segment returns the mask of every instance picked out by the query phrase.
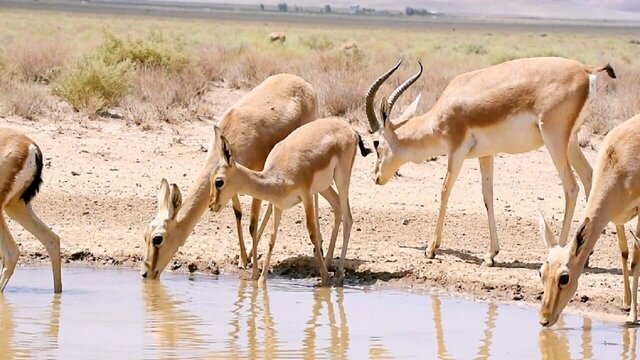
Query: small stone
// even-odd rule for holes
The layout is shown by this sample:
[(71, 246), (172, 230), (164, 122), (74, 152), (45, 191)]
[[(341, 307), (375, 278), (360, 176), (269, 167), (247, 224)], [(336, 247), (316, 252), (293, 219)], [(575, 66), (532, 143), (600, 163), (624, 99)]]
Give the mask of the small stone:
[(176, 260), (172, 263), (172, 264), (170, 268), (172, 270), (176, 270), (182, 267), (182, 263), (180, 261)]
[(197, 265), (195, 263), (191, 263), (188, 265), (188, 269), (190, 273), (193, 273), (197, 271), (198, 269)]
[(410, 222), (410, 220), (408, 219), (403, 219), (402, 224), (402, 225), (406, 225), (405, 226), (409, 224)]
[(589, 301), (589, 297), (586, 295), (582, 295), (580, 299), (581, 302), (584, 303), (588, 302)]
[(513, 298), (513, 300), (518, 301), (522, 300), (524, 297), (522, 293), (516, 293)]
[(78, 176), (81, 174), (75, 171), (71, 171), (72, 176)]
[(538, 196), (537, 199), (542, 201), (543, 199), (544, 201), (544, 197), (540, 196)]

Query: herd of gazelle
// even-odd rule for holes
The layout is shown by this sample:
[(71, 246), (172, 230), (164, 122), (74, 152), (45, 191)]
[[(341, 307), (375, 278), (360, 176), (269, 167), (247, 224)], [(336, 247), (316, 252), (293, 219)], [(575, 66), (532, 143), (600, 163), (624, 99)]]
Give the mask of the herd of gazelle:
[[(550, 253), (540, 269), (544, 292), (540, 321), (543, 326), (552, 326), (577, 289), (577, 281), (602, 230), (610, 222), (615, 224), (621, 253), (624, 278), (624, 304), (630, 310), (628, 322), (636, 322), (638, 282), (640, 271), (640, 243), (635, 235), (631, 270), (633, 277), (631, 290), (628, 278), (628, 252), (624, 224), (638, 215), (640, 203), (640, 115), (620, 125), (607, 136), (600, 151), (594, 175), (578, 144), (579, 116), (587, 100), (595, 92), (596, 74), (604, 71), (615, 79), (611, 66), (595, 68), (564, 58), (530, 58), (515, 60), (456, 76), (428, 112), (416, 117), (420, 94), (398, 119), (389, 118), (396, 100), (422, 75), (423, 68), (400, 85), (375, 108), (375, 97), (379, 87), (401, 66), (401, 61), (374, 81), (365, 95), (365, 108), (376, 154), (374, 177), (376, 184), (383, 185), (407, 162), (420, 163), (433, 156), (447, 155), (448, 167), (441, 193), (441, 201), (434, 233), (426, 249), (426, 256), (433, 258), (440, 246), (446, 208), (449, 195), (465, 159), (478, 157), (482, 179), (482, 191), (489, 221), (490, 247), (483, 264), (492, 266), (499, 249), (493, 206), (493, 157), (499, 153), (523, 153), (546, 146), (560, 177), (565, 195), (565, 213), (558, 241), (541, 215), (541, 233)], [(231, 200), (236, 218), (242, 268), (252, 263), (252, 279), (265, 282), (283, 211), (302, 202), (305, 212), (306, 224), (324, 285), (328, 284), (328, 272), (340, 226), (343, 230), (343, 243), (337, 274), (338, 283), (342, 281), (352, 222), (349, 200), (349, 186), (354, 159), (359, 148), (364, 157), (369, 153), (358, 133), (342, 118), (318, 119), (317, 96), (312, 86), (298, 76), (281, 74), (269, 77), (230, 108), (215, 127), (213, 140), (205, 163), (184, 201), (178, 187), (162, 179), (158, 197), (158, 212), (145, 231), (146, 251), (141, 273), (144, 278), (158, 278), (208, 207), (217, 212)], [(0, 201), (4, 210), (44, 244), (52, 260), (55, 293), (61, 291), (59, 238), (33, 214), (30, 203), (41, 185), (42, 155), (37, 145), (23, 134), (3, 128), (0, 135)], [(0, 290), (4, 290), (18, 260), (18, 249), (0, 212), (0, 242), (3, 261)], [(318, 194), (327, 199), (336, 219), (324, 259), (318, 217)], [(588, 199), (584, 218), (574, 238), (567, 240), (579, 190), (572, 170), (577, 172)], [(250, 254), (245, 249), (239, 193), (252, 196), (249, 232), (253, 242)], [(272, 215), (273, 229), (260, 278), (258, 272), (257, 244)], [(260, 222), (261, 202), (269, 202)]]

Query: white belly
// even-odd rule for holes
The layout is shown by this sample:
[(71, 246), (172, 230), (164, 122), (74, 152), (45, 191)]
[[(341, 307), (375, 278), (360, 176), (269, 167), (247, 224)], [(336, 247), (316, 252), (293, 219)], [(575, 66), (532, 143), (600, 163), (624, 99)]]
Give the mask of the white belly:
[(492, 155), (498, 153), (507, 153), (514, 154), (528, 152), (537, 149), (543, 145), (543, 141), (538, 124), (538, 116), (531, 113), (519, 113), (508, 118), (503, 121), (492, 126), (480, 128), (471, 128), (468, 134), (465, 142), (468, 146), (469, 150), (467, 158), (474, 158)]

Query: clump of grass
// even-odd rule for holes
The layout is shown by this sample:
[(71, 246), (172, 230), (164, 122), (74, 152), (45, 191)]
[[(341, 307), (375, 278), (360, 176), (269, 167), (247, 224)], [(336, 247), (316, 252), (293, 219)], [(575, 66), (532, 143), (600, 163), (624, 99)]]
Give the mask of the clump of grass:
[(187, 63), (187, 59), (184, 54), (185, 46), (184, 42), (176, 38), (170, 39), (165, 36), (159, 31), (150, 31), (145, 38), (132, 39), (130, 38), (124, 39), (120, 38), (108, 32), (104, 33), (104, 41), (96, 50), (96, 56), (104, 60), (105, 63), (112, 64), (129, 61), (137, 66), (148, 67), (159, 67), (173, 71), (177, 71), (183, 68)]
[(34, 120), (36, 116), (44, 114), (46, 110), (48, 102), (48, 94), (47, 90), (44, 86), (28, 82), (16, 81), (12, 81), (2, 86), (2, 94), (0, 101), (7, 112), (29, 120)]
[(318, 51), (326, 51), (331, 49), (335, 46), (333, 42), (327, 35), (321, 36), (313, 34), (302, 38), (300, 41), (302, 45), (311, 50)]
[(484, 45), (480, 44), (467, 44), (462, 46), (463, 51), (467, 54), (480, 55), (486, 55), (488, 52)]
[(69, 57), (69, 53), (65, 46), (58, 41), (54, 40), (39, 40), (35, 39), (27, 42), (15, 42), (8, 47), (5, 52), (5, 63), (8, 65), (7, 70), (23, 81), (31, 81), (49, 83), (60, 70)]
[(131, 87), (130, 76), (131, 78), (132, 64), (128, 60), (117, 63), (107, 63), (102, 58), (95, 56), (87, 56), (74, 63), (61, 74), (53, 90), (53, 94), (68, 102), (77, 110), (83, 110), (89, 113), (94, 114), (108, 107), (117, 105), (128, 93)]

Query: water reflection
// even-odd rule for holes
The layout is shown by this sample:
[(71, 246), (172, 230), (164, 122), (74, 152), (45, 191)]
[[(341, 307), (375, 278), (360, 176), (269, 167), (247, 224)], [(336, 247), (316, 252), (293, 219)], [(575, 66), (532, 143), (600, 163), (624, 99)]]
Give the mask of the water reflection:
[[(26, 318), (32, 322), (25, 327), (16, 320), (16, 306), (8, 302), (4, 295), (0, 293), (0, 351), (1, 349), (0, 358), (5, 359), (30, 359), (36, 357), (37, 354), (49, 354), (50, 357), (58, 346), (60, 322), (61, 301), (60, 294), (54, 295), (49, 307), (46, 315), (38, 313), (31, 314)], [(22, 336), (24, 332), (28, 333), (29, 338), (25, 340)], [(39, 329), (40, 326), (44, 326), (44, 330)], [(18, 330), (22, 328), (22, 332)], [(23, 320), (21, 316), (19, 319)]]

